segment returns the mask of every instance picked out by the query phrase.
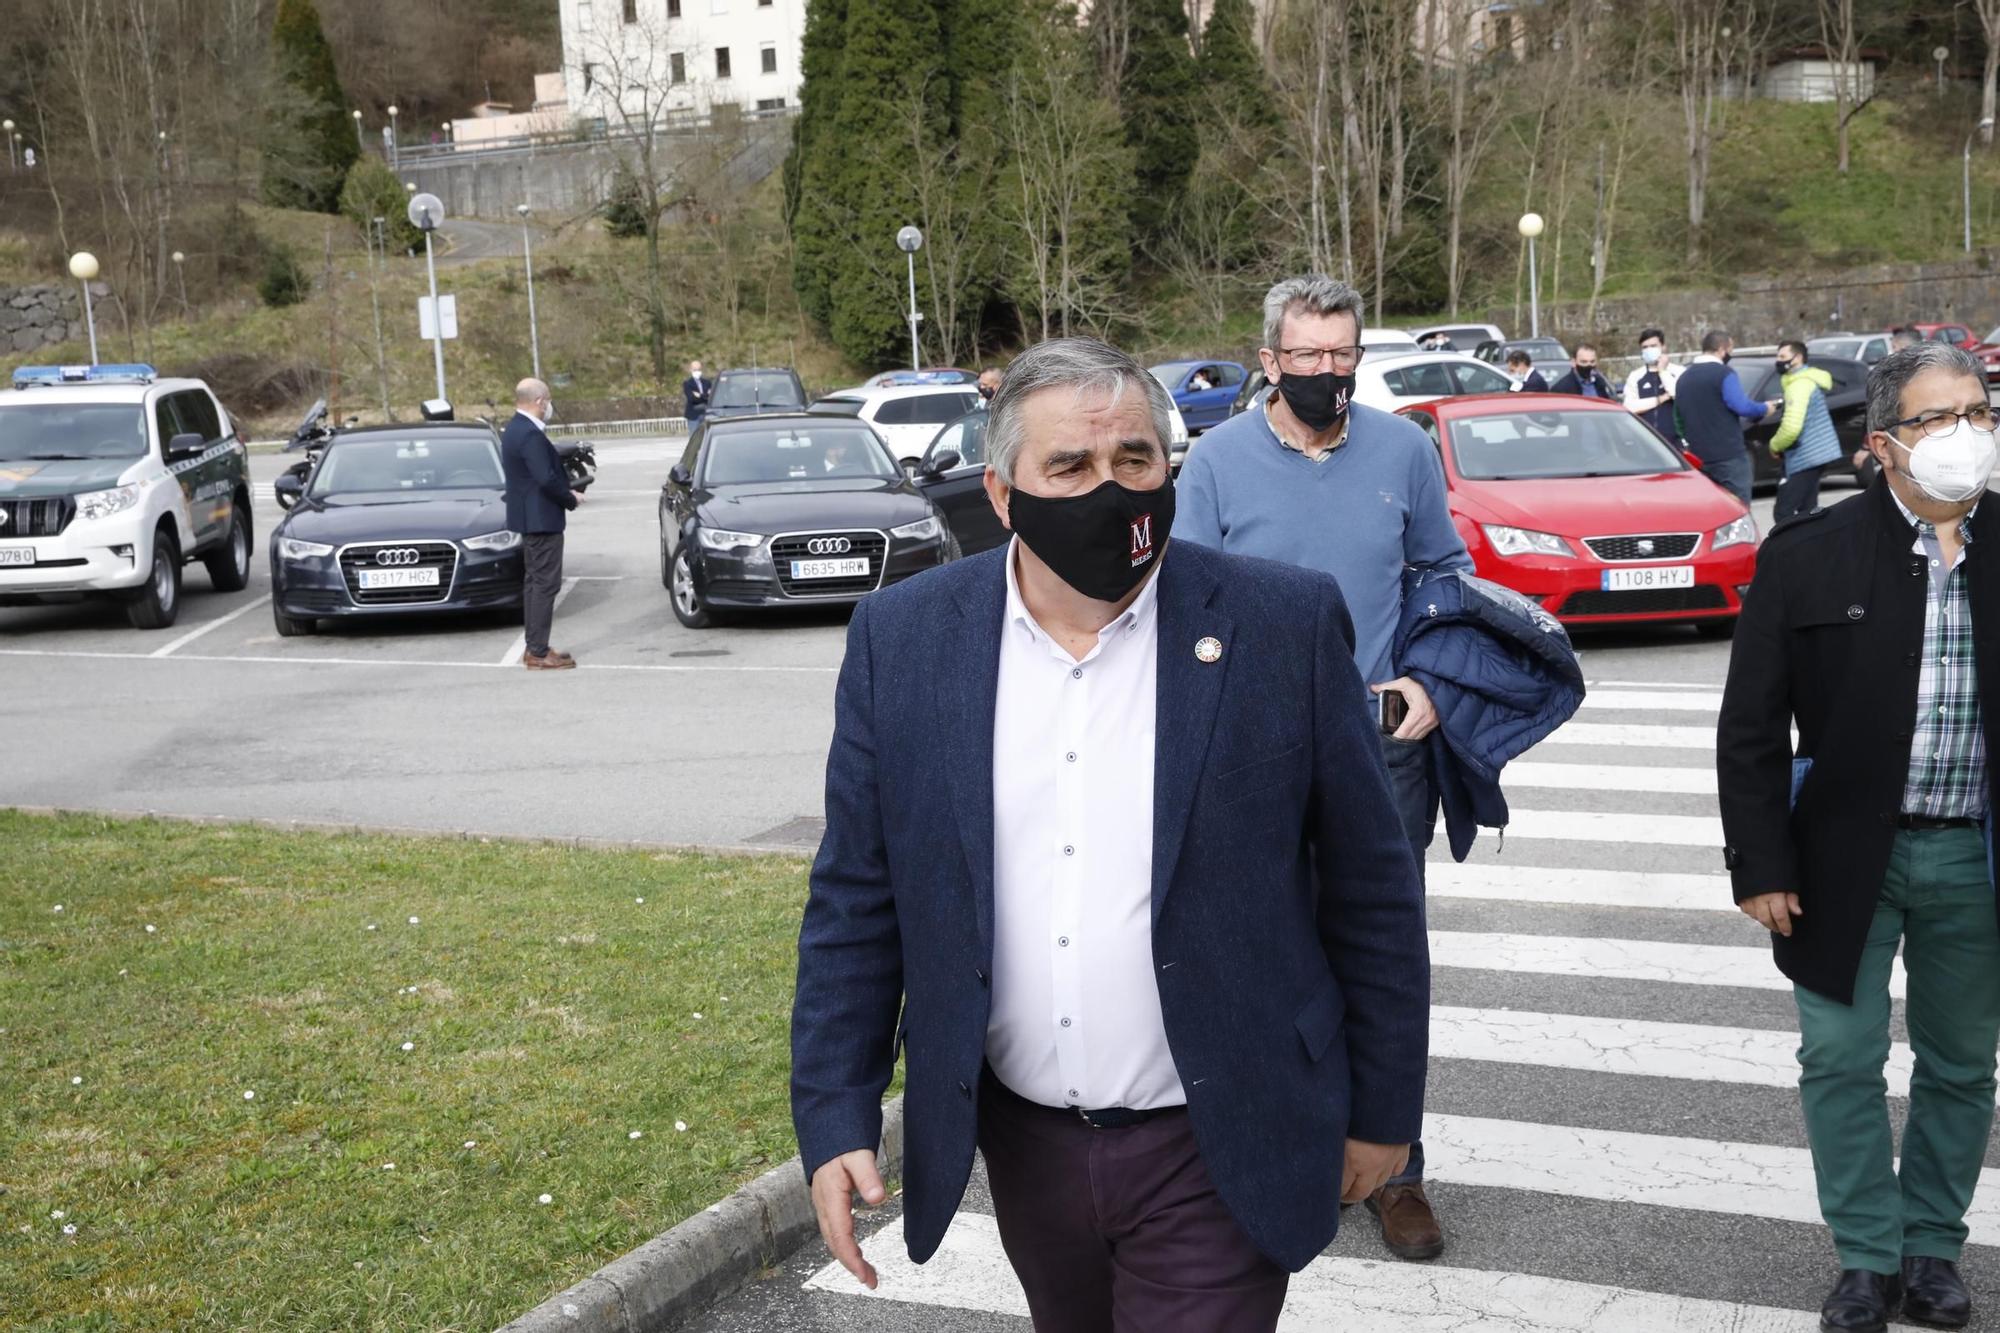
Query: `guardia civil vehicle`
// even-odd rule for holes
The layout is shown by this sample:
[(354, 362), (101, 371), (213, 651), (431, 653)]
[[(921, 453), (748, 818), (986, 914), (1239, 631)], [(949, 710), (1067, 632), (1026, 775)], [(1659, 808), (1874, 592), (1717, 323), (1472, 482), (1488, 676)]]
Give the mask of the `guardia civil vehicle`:
[(122, 601), (131, 624), (144, 630), (172, 626), (180, 610), (183, 566), (199, 560), (217, 592), (239, 592), (248, 584), (253, 533), (246, 447), (230, 417), (203, 381), (160, 377), (148, 365), (30, 366), (15, 370), (11, 390), (0, 391), (0, 606), (108, 596)]

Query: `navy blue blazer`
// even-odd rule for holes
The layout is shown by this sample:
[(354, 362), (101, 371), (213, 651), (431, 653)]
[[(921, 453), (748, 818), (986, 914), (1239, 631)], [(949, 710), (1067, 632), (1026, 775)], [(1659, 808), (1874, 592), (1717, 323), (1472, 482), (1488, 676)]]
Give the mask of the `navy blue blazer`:
[[(1345, 1138), (1397, 1145), (1419, 1138), (1427, 1054), (1429, 973), (1424, 907), (1415, 862), (1393, 806), (1374, 715), (1353, 660), (1353, 628), (1335, 581), (1322, 573), (1173, 542), (1159, 572), (1152, 936), (1164, 1025), (1203, 1160), (1224, 1202), (1262, 1253), (1296, 1272), (1336, 1236)], [(904, 1187), (908, 1253), (919, 1263), (934, 1254), (960, 1202), (972, 1166), (989, 1009), (994, 906), (993, 727), (1009, 548), (1005, 546), (899, 583), (864, 600), (854, 612), (839, 680), (826, 786), (826, 832), (810, 876), (793, 1017), (793, 1112), (805, 1171), (880, 1141), (882, 1099), (900, 1049), (906, 1061)], [(1198, 662), (1194, 646), (1206, 636), (1223, 643), (1219, 662)]]
[(563, 469), (559, 455), (540, 426), (525, 414), (517, 412), (502, 430), (501, 459), (505, 483), (506, 522), (510, 530), (525, 534), (561, 533), (565, 530), (567, 511), (575, 508), (577, 501)]

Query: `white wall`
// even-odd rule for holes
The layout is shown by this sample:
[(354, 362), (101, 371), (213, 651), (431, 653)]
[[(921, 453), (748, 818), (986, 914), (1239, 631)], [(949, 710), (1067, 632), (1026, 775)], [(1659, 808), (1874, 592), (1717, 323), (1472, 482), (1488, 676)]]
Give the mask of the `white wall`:
[[(1762, 73), (1757, 86), (1760, 94), (1768, 99), (1792, 102), (1832, 102), (1836, 100), (1835, 81), (1838, 62), (1822, 60), (1793, 60), (1772, 65)], [(1849, 97), (1856, 101), (1863, 101), (1873, 94), (1874, 66), (1864, 61), (1854, 66), (1847, 79)]]
[[(733, 104), (754, 111), (762, 101), (798, 105), (801, 49), (807, 0), (590, 0), (560, 0), (565, 76), (571, 110), (580, 118), (601, 118), (616, 126), (620, 118), (610, 100), (613, 89), (629, 89), (628, 98), (641, 97), (647, 88), (671, 110), (704, 113), (714, 104)], [(729, 76), (719, 75), (717, 53), (728, 50)], [(775, 72), (764, 72), (766, 47), (775, 61)], [(674, 78), (675, 56), (681, 66), (679, 83)]]

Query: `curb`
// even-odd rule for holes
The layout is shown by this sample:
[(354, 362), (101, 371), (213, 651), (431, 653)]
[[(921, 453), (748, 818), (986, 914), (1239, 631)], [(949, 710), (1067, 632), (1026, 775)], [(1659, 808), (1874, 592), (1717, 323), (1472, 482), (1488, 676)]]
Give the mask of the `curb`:
[[(799, 1158), (795, 1156), (701, 1213), (692, 1216), (503, 1326), (497, 1333), (660, 1333), (681, 1323), (758, 1272), (779, 1262), (817, 1234), (817, 1224)], [(900, 1175), (903, 1152), (902, 1100), (899, 1096), (884, 1107), (882, 1143), (877, 1159), (885, 1179)]]

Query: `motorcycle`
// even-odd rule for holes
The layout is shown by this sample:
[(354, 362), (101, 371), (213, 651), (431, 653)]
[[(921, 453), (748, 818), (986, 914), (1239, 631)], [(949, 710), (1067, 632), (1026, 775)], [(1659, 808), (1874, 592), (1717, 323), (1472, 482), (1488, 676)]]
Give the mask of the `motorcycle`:
[(289, 466), (274, 482), (274, 494), (281, 507), (290, 510), (302, 495), (306, 481), (334, 434), (334, 430), (327, 422), (328, 406), (325, 398), (315, 402), (283, 448), (283, 453), (305, 450), (305, 457)]

